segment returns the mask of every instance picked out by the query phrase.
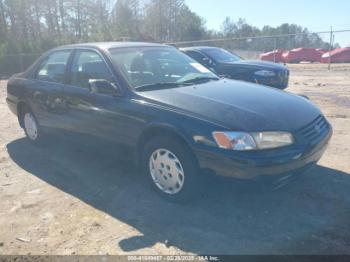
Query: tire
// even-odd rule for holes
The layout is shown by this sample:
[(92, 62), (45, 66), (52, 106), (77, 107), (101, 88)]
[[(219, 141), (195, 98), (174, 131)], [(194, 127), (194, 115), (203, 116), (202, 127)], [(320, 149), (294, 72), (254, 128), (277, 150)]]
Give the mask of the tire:
[(37, 145), (43, 145), (45, 141), (45, 137), (39, 124), (36, 117), (28, 107), (24, 107), (22, 111), (20, 116), (21, 118), (22, 127), (25, 133), (27, 138), (32, 144)]
[[(199, 183), (198, 174), (199, 169), (196, 160), (190, 151), (181, 140), (173, 137), (160, 137), (150, 140), (144, 147), (142, 158), (142, 168), (153, 189), (159, 194), (166, 199), (173, 202), (183, 202), (197, 196), (201, 187)], [(158, 178), (158, 185), (156, 181)]]

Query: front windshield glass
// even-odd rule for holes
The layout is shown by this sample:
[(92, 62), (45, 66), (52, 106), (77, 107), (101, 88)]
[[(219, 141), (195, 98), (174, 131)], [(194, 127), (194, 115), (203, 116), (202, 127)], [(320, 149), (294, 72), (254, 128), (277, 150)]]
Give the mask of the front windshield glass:
[(131, 48), (118, 48), (110, 49), (110, 53), (114, 64), (117, 66), (127, 81), (134, 89), (143, 88), (146, 86), (161, 87), (168, 85), (169, 87), (180, 86), (183, 84), (188, 84), (197, 80), (214, 80), (219, 78), (215, 74), (186, 55), (174, 48), (170, 47), (133, 47)]
[(213, 59), (218, 62), (224, 63), (225, 62), (232, 62), (237, 61), (242, 59), (238, 56), (227, 51), (223, 49), (217, 48), (211, 48), (205, 50), (205, 53)]

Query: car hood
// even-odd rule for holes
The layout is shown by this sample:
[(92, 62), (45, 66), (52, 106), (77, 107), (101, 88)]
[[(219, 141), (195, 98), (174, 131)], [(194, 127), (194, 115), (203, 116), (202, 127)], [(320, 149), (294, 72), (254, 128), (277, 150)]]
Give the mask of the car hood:
[(275, 70), (287, 70), (287, 68), (283, 65), (276, 63), (266, 61), (252, 60), (240, 60), (236, 61), (227, 63), (223, 63), (222, 65), (227, 66), (238, 67), (236, 66), (243, 67), (252, 68), (256, 69)]
[(292, 132), (300, 128), (309, 123), (321, 114), (318, 108), (305, 98), (282, 91), (271, 88), (239, 81), (229, 80), (224, 79), (217, 81), (212, 81), (204, 84), (159, 90), (138, 92), (142, 99), (147, 102), (155, 104), (212, 122), (232, 130), (249, 131), (287, 131)]

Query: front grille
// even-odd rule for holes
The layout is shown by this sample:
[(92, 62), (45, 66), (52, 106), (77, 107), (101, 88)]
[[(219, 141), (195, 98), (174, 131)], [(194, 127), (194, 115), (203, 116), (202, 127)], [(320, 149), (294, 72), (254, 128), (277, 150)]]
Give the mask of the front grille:
[(321, 115), (314, 120), (310, 123), (302, 128), (298, 131), (297, 132), (298, 136), (302, 138), (305, 142), (309, 142), (311, 144), (315, 144), (325, 137), (328, 133), (330, 128), (330, 126), (325, 118)]

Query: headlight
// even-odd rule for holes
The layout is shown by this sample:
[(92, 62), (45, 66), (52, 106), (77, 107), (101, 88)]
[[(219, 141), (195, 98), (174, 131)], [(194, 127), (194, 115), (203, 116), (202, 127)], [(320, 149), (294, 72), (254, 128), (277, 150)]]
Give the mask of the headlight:
[(258, 149), (268, 149), (281, 147), (293, 144), (294, 140), (292, 134), (285, 132), (259, 132), (257, 133), (252, 133), (252, 135), (257, 145)]
[(259, 132), (255, 133), (237, 132), (214, 132), (213, 136), (217, 144), (220, 148), (241, 151), (256, 150), (269, 149), (281, 147), (289, 145), (294, 143), (293, 137), (290, 133), (284, 132)]
[(256, 144), (253, 138), (250, 134), (242, 132), (214, 132), (213, 135), (216, 142), (220, 148), (237, 150), (239, 151), (243, 151), (256, 149)]
[(266, 70), (259, 70), (261, 71), (256, 71), (254, 74), (258, 76), (267, 77), (272, 77), (276, 75), (275, 72)]

